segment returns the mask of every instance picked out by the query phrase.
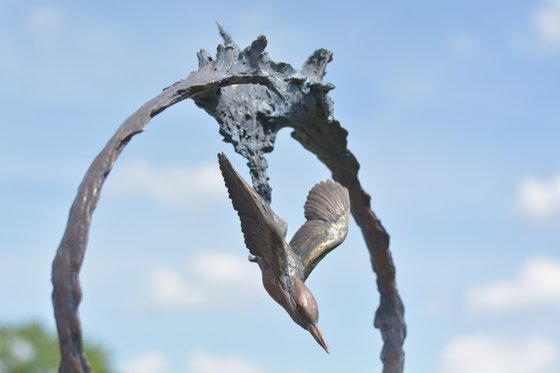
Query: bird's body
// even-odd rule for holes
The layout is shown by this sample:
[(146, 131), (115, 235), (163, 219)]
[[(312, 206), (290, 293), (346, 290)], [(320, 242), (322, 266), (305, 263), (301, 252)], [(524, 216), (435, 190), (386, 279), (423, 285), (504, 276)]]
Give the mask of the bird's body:
[(286, 223), (274, 213), (268, 204), (245, 181), (235, 170), (224, 154), (218, 154), (220, 168), (234, 208), (239, 215), (246, 245), (251, 254), (249, 260), (258, 263), (262, 273), (263, 285), (271, 297), (284, 308), (296, 323), (310, 332), (319, 344), (328, 352), (327, 343), (317, 326), (318, 316), (318, 307), (311, 292), (304, 283), (311, 272), (322, 258), (346, 238), (350, 208), (348, 191), (338, 183), (329, 180), (316, 185), (311, 189), (304, 207), (305, 216), (307, 220), (294, 235), (289, 244), (285, 240), (287, 229)]

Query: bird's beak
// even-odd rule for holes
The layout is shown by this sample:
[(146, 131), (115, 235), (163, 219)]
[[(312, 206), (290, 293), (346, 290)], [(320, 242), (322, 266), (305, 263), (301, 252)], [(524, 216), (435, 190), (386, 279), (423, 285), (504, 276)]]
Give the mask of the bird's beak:
[(327, 343), (322, 334), (319, 328), (315, 325), (311, 324), (310, 326), (309, 324), (308, 330), (319, 344), (323, 347), (326, 352), (329, 353), (329, 351)]

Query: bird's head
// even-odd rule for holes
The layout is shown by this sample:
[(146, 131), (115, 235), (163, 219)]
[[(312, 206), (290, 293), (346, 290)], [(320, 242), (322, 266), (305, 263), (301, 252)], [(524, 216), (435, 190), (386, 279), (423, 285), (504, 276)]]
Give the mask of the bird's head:
[(317, 342), (324, 348), (327, 353), (329, 352), (327, 343), (317, 325), (318, 319), (318, 309), (316, 301), (312, 293), (302, 280), (296, 278), (290, 296), (288, 312), (294, 321), (302, 327), (310, 332)]

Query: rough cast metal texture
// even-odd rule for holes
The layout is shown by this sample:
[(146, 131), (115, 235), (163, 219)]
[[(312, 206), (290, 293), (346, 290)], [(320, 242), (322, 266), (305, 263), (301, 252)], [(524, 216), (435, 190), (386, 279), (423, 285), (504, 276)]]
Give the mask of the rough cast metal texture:
[(82, 181), (70, 211), (67, 226), (52, 265), (53, 303), (61, 352), (60, 372), (90, 372), (82, 341), (82, 332), (78, 312), (82, 294), (78, 275), (84, 258), (92, 215), (100, 196), (102, 186), (118, 157), (133, 136), (143, 131), (152, 118), (177, 102), (191, 98), (218, 121), (221, 133), (248, 162), (255, 190), (270, 202), (272, 190), (268, 184), (267, 165), (264, 154), (272, 151), (277, 133), (283, 127), (293, 128), (292, 137), (313, 153), (331, 170), (333, 178), (349, 190), (353, 215), (362, 232), (371, 256), (372, 267), (377, 276), (377, 284), (380, 295), (380, 304), (376, 312), (374, 324), (381, 332), (384, 343), (381, 355), (385, 373), (403, 372), (404, 362), (403, 344), (406, 334), (406, 325), (404, 321), (404, 307), (396, 287), (395, 269), (389, 249), (389, 236), (379, 220), (370, 208), (370, 196), (362, 189), (358, 177), (359, 164), (347, 147), (347, 132), (333, 116), (333, 104), (327, 94), (334, 86), (322, 82), (326, 67), (332, 58), (332, 53), (322, 49), (315, 51), (299, 71), (287, 64), (273, 62), (264, 51), (267, 41), (263, 35), (241, 52), (226, 32), (219, 27), (225, 44), (218, 46), (216, 58), (211, 58), (204, 50), (198, 53), (199, 69), (186, 78), (164, 89), (162, 93), (143, 105), (124, 122), (91, 164)]

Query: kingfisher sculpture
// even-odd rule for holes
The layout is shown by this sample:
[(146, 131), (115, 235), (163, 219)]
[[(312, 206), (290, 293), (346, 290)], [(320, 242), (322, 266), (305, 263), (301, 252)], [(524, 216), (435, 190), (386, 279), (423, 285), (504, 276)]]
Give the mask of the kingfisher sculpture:
[(311, 332), (325, 348), (326, 344), (317, 327), (317, 307), (312, 295), (303, 283), (316, 264), (345, 237), (348, 217), (347, 195), (331, 182), (320, 183), (312, 189), (304, 210), (308, 220), (288, 245), (284, 241), (286, 224), (273, 213), (269, 206), (271, 190), (268, 180), (265, 153), (272, 152), (278, 132), (283, 128), (292, 128), (291, 136), (330, 169), (334, 179), (343, 181), (351, 197), (353, 214), (365, 240), (380, 297), (373, 325), (380, 330), (383, 344), (380, 356), (385, 373), (402, 373), (404, 368), (404, 342), (406, 335), (405, 309), (397, 288), (395, 267), (389, 247), (390, 236), (372, 209), (370, 196), (362, 187), (358, 174), (361, 165), (348, 147), (348, 132), (334, 116), (334, 104), (328, 93), (335, 87), (323, 81), (327, 66), (332, 59), (332, 52), (318, 48), (298, 70), (286, 63), (272, 60), (266, 52), (267, 38), (259, 35), (247, 48), (240, 49), (229, 34), (220, 27), (223, 43), (218, 45), (216, 56), (211, 56), (203, 49), (197, 54), (199, 65), (197, 70), (166, 88), (141, 106), (121, 124), (89, 166), (81, 182), (69, 212), (68, 222), (52, 263), (52, 298), (60, 349), (59, 372), (91, 372), (84, 346), (79, 310), (83, 296), (80, 274), (86, 252), (93, 214), (101, 196), (102, 187), (119, 157), (133, 138), (144, 131), (153, 118), (183, 100), (191, 99), (218, 122), (224, 141), (231, 143), (236, 151), (247, 159), (253, 180), (254, 192), (232, 169), (228, 170), (233, 202), (240, 214), (246, 243), (253, 255), (251, 259), (260, 265), (266, 289), (297, 323)]
[(318, 318), (318, 308), (314, 296), (304, 283), (308, 276), (323, 257), (343, 242), (347, 234), (350, 209), (350, 202), (347, 189), (335, 182), (329, 180), (318, 183), (310, 191), (304, 207), (305, 222), (294, 235), (289, 244), (285, 241), (287, 225), (235, 170), (226, 156), (222, 152), (218, 157), (220, 168), (234, 208), (240, 217), (245, 243), (251, 254), (248, 260), (258, 263), (262, 273), (263, 285), (271, 297), (286, 310), (294, 322), (310, 332), (317, 342), (328, 352), (328, 344), (317, 326)]

